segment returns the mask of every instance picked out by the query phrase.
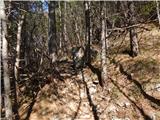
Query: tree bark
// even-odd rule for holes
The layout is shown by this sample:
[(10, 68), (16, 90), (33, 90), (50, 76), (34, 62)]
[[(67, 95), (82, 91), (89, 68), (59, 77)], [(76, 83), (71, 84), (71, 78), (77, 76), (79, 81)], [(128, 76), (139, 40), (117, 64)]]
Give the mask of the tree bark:
[(48, 36), (49, 38), (48, 42), (48, 46), (50, 57), (52, 61), (52, 63), (56, 62), (57, 58), (57, 54), (58, 48), (57, 49), (58, 44), (57, 43), (56, 28), (56, 18), (55, 11), (56, 5), (56, 1), (50, 1), (49, 4), (49, 36)]
[(160, 28), (160, 13), (159, 2), (160, 1), (156, 0), (156, 4), (157, 14), (159, 25), (159, 30)]
[(0, 13), (1, 29), (1, 37), (0, 37), (2, 44), (2, 54), (3, 70), (3, 76), (4, 84), (5, 96), (4, 100), (5, 104), (5, 116), (7, 120), (12, 120), (12, 105), (10, 96), (11, 92), (10, 83), (9, 73), (8, 62), (8, 41), (6, 40), (7, 30), (6, 21), (5, 8), (4, 1), (2, 0), (0, 2), (0, 11), (1, 15)]
[(89, 64), (91, 63), (90, 46), (90, 31), (91, 33), (90, 26), (90, 1), (86, 1), (84, 2), (85, 8), (85, 18), (86, 28), (85, 39), (87, 44), (86, 45), (86, 63)]
[(62, 49), (62, 35), (63, 37), (62, 28), (62, 14), (61, 1), (58, 2), (59, 10), (59, 18), (60, 26), (59, 39), (59, 47), (61, 51)]
[(20, 61), (21, 45), (21, 39), (22, 37), (21, 36), (23, 23), (24, 21), (24, 15), (22, 15), (19, 21), (18, 25), (17, 38), (16, 52), (16, 60), (14, 69), (15, 75), (15, 79), (18, 80), (19, 80), (19, 75)]
[[(139, 53), (139, 52), (138, 37), (137, 32), (135, 27), (133, 27), (129, 29), (130, 37), (130, 42), (131, 52), (131, 56), (134, 57), (138, 55)], [(129, 21), (129, 25), (134, 25), (136, 21), (135, 14), (135, 6), (133, 0), (132, 2), (128, 2), (128, 7), (129, 9), (128, 16), (130, 20)]]
[(63, 15), (64, 13), (63, 20), (63, 27), (64, 33), (63, 31), (64, 37), (64, 42), (67, 43), (67, 33), (66, 20), (66, 1), (64, 1), (64, 11)]
[(101, 18), (102, 16), (101, 21), (101, 39), (102, 43), (101, 54), (101, 61), (102, 59), (101, 66), (102, 70), (101, 74), (103, 83), (104, 85), (104, 83), (107, 79), (107, 46), (106, 31), (107, 27), (105, 26), (107, 26), (105, 20), (106, 13), (104, 5), (104, 1), (101, 6), (102, 6), (101, 13)]
[(62, 27), (63, 33), (62, 31), (63, 39), (63, 48), (65, 55), (67, 55), (68, 47), (67, 49), (68, 43), (67, 30), (67, 22), (66, 18), (67, 20), (66, 14), (67, 16), (67, 5), (65, 0), (63, 3), (62, 16)]
[(78, 41), (78, 44), (82, 46), (82, 42), (81, 42), (79, 33), (77, 32), (79, 31), (77, 23), (77, 19), (75, 19), (75, 30)]

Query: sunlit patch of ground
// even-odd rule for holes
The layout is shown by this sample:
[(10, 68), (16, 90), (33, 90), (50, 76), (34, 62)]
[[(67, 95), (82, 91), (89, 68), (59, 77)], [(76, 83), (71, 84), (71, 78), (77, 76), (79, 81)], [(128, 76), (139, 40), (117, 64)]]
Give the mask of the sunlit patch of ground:
[[(70, 67), (70, 63), (64, 63), (58, 68), (61, 68), (61, 75), (63, 76), (64, 82), (58, 82), (56, 78), (50, 83), (45, 85), (39, 92), (36, 98), (36, 102), (33, 106), (30, 117), (30, 120), (93, 120), (98, 117), (98, 119), (103, 120), (144, 120), (148, 119), (155, 120), (160, 120), (160, 106), (155, 102), (154, 104), (154, 99), (160, 100), (160, 91), (158, 88), (158, 84), (160, 84), (160, 35), (156, 28), (151, 31), (144, 31), (139, 41), (140, 47), (140, 55), (134, 58), (130, 57), (128, 53), (129, 53), (129, 40), (128, 36), (123, 42), (123, 36), (119, 38), (122, 41), (115, 40), (110, 52), (110, 57), (115, 59), (115, 61), (111, 59), (108, 66), (108, 72), (109, 79), (105, 81), (105, 86), (103, 90), (99, 84), (95, 84), (95, 81), (98, 81), (98, 77), (96, 73), (94, 73), (87, 66), (82, 72), (78, 71), (76, 75)], [(100, 68), (100, 54), (95, 61), (91, 64), (96, 68)], [(115, 62), (119, 63), (126, 73), (126, 74), (122, 73), (120, 66), (116, 65)], [(153, 97), (152, 100), (144, 95), (146, 94)], [(118, 51), (118, 46), (121, 46), (119, 50)], [(24, 103), (24, 107), (28, 105)], [(151, 28), (152, 26), (148, 26)], [(127, 73), (129, 77), (126, 75)]]

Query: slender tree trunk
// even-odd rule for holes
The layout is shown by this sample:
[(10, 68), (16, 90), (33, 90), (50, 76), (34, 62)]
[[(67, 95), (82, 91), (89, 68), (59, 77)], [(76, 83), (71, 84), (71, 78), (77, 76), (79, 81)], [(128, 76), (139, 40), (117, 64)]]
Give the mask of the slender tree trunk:
[(64, 42), (67, 43), (67, 33), (66, 20), (66, 1), (64, 1), (64, 17), (63, 15), (64, 19), (63, 17), (63, 23), (64, 35)]
[(1, 15), (0, 13), (1, 29), (1, 36), (0, 38), (2, 42), (2, 53), (3, 69), (3, 75), (4, 79), (3, 77), (4, 82), (5, 98), (4, 97), (5, 107), (5, 116), (7, 120), (12, 120), (12, 105), (10, 96), (11, 92), (10, 83), (9, 73), (8, 64), (8, 43), (6, 39), (7, 31), (6, 21), (5, 8), (4, 1), (2, 0), (0, 2), (0, 11)]
[(59, 18), (60, 26), (59, 39), (59, 47), (61, 51), (62, 49), (62, 35), (63, 37), (62, 32), (62, 12), (61, 8), (62, 10), (61, 5), (61, 1), (58, 2), (59, 8)]
[(21, 39), (22, 37), (21, 36), (23, 23), (24, 21), (24, 15), (22, 15), (19, 21), (18, 25), (17, 38), (16, 52), (16, 60), (14, 69), (15, 75), (15, 79), (18, 80), (19, 80), (19, 73), (20, 63), (20, 59), (21, 45)]
[[(139, 52), (138, 37), (137, 32), (135, 27), (133, 27), (129, 29), (130, 35), (130, 39), (131, 53), (132, 57), (134, 57), (138, 55), (139, 53)], [(129, 7), (128, 17), (130, 18), (129, 25), (134, 25), (136, 21), (135, 14), (135, 8), (133, 0), (132, 2), (128, 2), (128, 9)]]
[(25, 65), (26, 67), (29, 63), (29, 59), (30, 47), (29, 48), (30, 44), (30, 40), (28, 38), (29, 34), (28, 31), (26, 31), (25, 36), (24, 40), (25, 38), (24, 45), (25, 43), (24, 48), (25, 46), (24, 51), (24, 55)]
[(75, 18), (75, 30), (78, 41), (78, 44), (82, 46), (81, 39), (80, 41), (80, 36), (78, 32), (79, 30), (78, 29), (77, 20)]
[(102, 5), (101, 15), (102, 19), (101, 20), (101, 30), (102, 28), (101, 33), (102, 49), (101, 47), (102, 51), (101, 49), (101, 56), (102, 64), (101, 62), (102, 73), (101, 74), (103, 83), (104, 85), (104, 83), (107, 79), (107, 46), (106, 31), (106, 25), (107, 27), (105, 20), (106, 13), (104, 5), (104, 1)]
[(48, 37), (49, 35), (48, 46), (50, 57), (52, 61), (52, 63), (56, 62), (57, 58), (57, 52), (58, 50), (57, 45), (58, 47), (57, 43), (56, 28), (56, 18), (55, 11), (56, 5), (56, 1), (49, 1), (49, 33)]
[[(25, 57), (24, 55), (25, 62), (25, 66), (29, 64), (30, 62), (31, 46), (31, 42), (33, 39), (33, 33), (36, 27), (35, 23), (32, 27), (32, 29), (30, 31), (26, 31), (25, 36)], [(25, 29), (25, 27), (23, 28)], [(27, 22), (26, 23), (27, 25)], [(27, 27), (26, 29), (27, 30)]]
[(63, 3), (62, 16), (62, 25), (63, 29), (62, 27), (63, 33), (62, 32), (63, 36), (63, 45), (64, 53), (67, 54), (68, 49), (67, 45), (68, 47), (68, 41), (69, 43), (67, 35), (67, 22), (66, 17), (67, 13), (66, 15), (67, 11), (67, 5), (65, 0)]
[[(3, 68), (2, 63), (2, 39), (3, 41), (1, 34), (2, 36), (2, 24), (1, 20), (2, 22), (1, 18), (2, 20), (1, 16), (0, 14), (0, 83), (2, 89), (2, 83), (1, 84), (2, 80), (2, 68), (3, 70), (2, 66)], [(0, 91), (0, 104), (2, 109), (2, 104), (3, 106), (2, 101), (2, 97), (1, 92), (2, 94), (2, 90), (1, 88)], [(0, 3), (0, 12), (1, 14), (1, 8), (2, 10), (1, 4), (3, 3)], [(0, 116), (1, 118), (1, 113)]]
[(85, 8), (85, 17), (86, 29), (85, 40), (87, 44), (86, 47), (86, 63), (89, 64), (91, 63), (90, 48), (90, 31), (91, 33), (90, 26), (90, 1), (86, 1), (84, 2)]
[(160, 28), (160, 13), (159, 2), (160, 1), (156, 0), (156, 4), (157, 14), (159, 25), (159, 30)]
[[(89, 28), (90, 32), (90, 47), (92, 45), (93, 33), (93, 16), (90, 14), (89, 18), (90, 22), (90, 30)], [(90, 12), (91, 10), (91, 4), (90, 6)]]
[[(29, 26), (27, 26), (29, 22), (28, 22), (26, 18), (27, 16), (25, 13), (25, 18), (23, 24), (22, 36), (21, 34), (22, 38), (23, 42), (22, 40), (22, 46), (20, 47), (24, 48), (20, 50), (22, 50), (22, 57), (24, 60), (24, 64), (22, 65), (27, 66), (29, 63), (29, 58), (30, 46), (29, 48), (30, 44), (30, 40), (31, 41), (29, 38), (31, 37), (29, 37), (31, 32), (29, 31), (27, 27)], [(28, 11), (29, 9), (29, 2), (25, 2), (27, 3), (23, 3), (25, 4), (24, 9), (24, 10)], [(35, 28), (35, 24), (34, 23), (33, 28)]]
[[(19, 71), (20, 67), (20, 63), (21, 59), (20, 61), (21, 57), (20, 59), (21, 54), (21, 50), (22, 36), (21, 37), (22, 32), (22, 28), (24, 20), (24, 15), (22, 14), (18, 23), (17, 39), (16, 52), (16, 59), (14, 69), (15, 80), (15, 84), (16, 94), (15, 93), (16, 97), (15, 95), (16, 101), (15, 105), (17, 106), (16, 103), (18, 104), (19, 101), (18, 98), (20, 91), (19, 92), (18, 82), (20, 78), (19, 79), (20, 75), (20, 69)], [(15, 117), (20, 116), (18, 114), (18, 110), (16, 111), (17, 112), (17, 116)], [(18, 109), (18, 106), (17, 108)]]
[[(0, 37), (0, 83), (1, 87), (0, 94), (0, 101), (1, 109), (3, 107), (2, 104), (3, 106), (2, 99), (3, 99), (2, 96), (2, 68), (3, 70), (2, 61), (2, 40), (3, 40), (1, 36)], [(2, 29), (2, 23), (0, 18), (0, 35), (2, 35), (2, 31), (1, 33)], [(0, 116), (1, 117), (2, 117), (1, 113)], [(1, 5), (1, 4), (0, 3), (0, 5)]]
[(123, 12), (123, 16), (121, 16), (125, 19), (123, 21), (125, 26), (127, 26), (129, 24), (128, 15), (128, 8), (127, 10), (128, 4), (127, 5), (128, 1), (120, 1), (120, 4), (119, 4), (122, 9)]

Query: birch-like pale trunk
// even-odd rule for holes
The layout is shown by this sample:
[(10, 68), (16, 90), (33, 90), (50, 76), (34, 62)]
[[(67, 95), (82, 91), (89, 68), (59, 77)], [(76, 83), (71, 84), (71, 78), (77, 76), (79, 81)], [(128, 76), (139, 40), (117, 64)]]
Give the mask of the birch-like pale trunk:
[(101, 33), (101, 39), (102, 43), (101, 52), (101, 66), (102, 70), (101, 75), (103, 83), (104, 84), (107, 79), (107, 46), (106, 31), (106, 24), (105, 20), (106, 12), (104, 8), (104, 3), (102, 4), (101, 17), (102, 17), (101, 22), (101, 30), (102, 28)]
[(14, 73), (16, 81), (17, 80), (19, 80), (19, 75), (20, 61), (20, 54), (21, 50), (20, 52), (21, 48), (21, 38), (22, 28), (24, 20), (24, 15), (22, 15), (21, 18), (18, 23), (17, 39), (16, 52), (16, 60), (14, 68)]
[(157, 14), (159, 25), (159, 30), (160, 28), (160, 13), (159, 2), (160, 1), (156, 0), (156, 4)]
[(0, 3), (0, 15), (1, 29), (0, 33), (1, 31), (0, 37), (1, 41), (0, 39), (2, 46), (2, 55), (3, 69), (3, 73), (4, 87), (5, 95), (4, 99), (5, 107), (5, 116), (7, 120), (12, 120), (12, 105), (10, 96), (11, 92), (10, 83), (9, 73), (8, 62), (8, 41), (6, 39), (7, 31), (6, 20), (5, 9), (5, 5), (3, 0), (1, 0)]

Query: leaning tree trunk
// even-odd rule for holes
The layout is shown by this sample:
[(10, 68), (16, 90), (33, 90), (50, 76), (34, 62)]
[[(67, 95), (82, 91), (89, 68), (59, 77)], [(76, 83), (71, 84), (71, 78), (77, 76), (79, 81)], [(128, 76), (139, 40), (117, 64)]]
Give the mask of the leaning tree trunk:
[(56, 5), (56, 1), (50, 1), (49, 4), (49, 34), (48, 38), (49, 36), (48, 40), (49, 38), (48, 43), (49, 54), (52, 61), (52, 63), (56, 62), (57, 58), (57, 54), (58, 48), (57, 49), (58, 44), (57, 46), (58, 41), (57, 43), (56, 32), (56, 18), (55, 11)]
[(12, 120), (12, 107), (10, 95), (11, 91), (10, 84), (9, 72), (8, 63), (8, 41), (6, 39), (7, 30), (6, 21), (5, 8), (4, 1), (2, 0), (0, 2), (0, 13), (1, 29), (1, 37), (0, 37), (2, 44), (2, 54), (3, 70), (3, 75), (4, 85), (5, 95), (4, 99), (5, 105), (5, 116), (7, 120)]
[(108, 44), (106, 37), (106, 28), (107, 30), (106, 25), (107, 27), (105, 20), (106, 13), (104, 5), (104, 1), (101, 5), (102, 6), (101, 13), (101, 18), (102, 16), (101, 21), (101, 39), (102, 43), (101, 54), (101, 59), (102, 61), (101, 66), (102, 70), (101, 74), (103, 83), (102, 84), (102, 88), (104, 85), (103, 86), (104, 83), (107, 79), (107, 42)]
[(86, 47), (86, 63), (89, 64), (91, 63), (90, 46), (90, 31), (91, 33), (90, 26), (90, 1), (86, 1), (84, 2), (85, 8), (85, 19), (86, 27), (85, 40), (86, 44), (87, 42)]
[(160, 13), (159, 2), (160, 1), (156, 0), (156, 4), (157, 14), (159, 25), (159, 30), (160, 28)]
[[(138, 37), (137, 32), (135, 27), (131, 27), (129, 30), (130, 34), (130, 42), (131, 52), (131, 56), (134, 57), (138, 55), (139, 53), (139, 52)], [(128, 2), (128, 7), (129, 9), (128, 16), (130, 20), (129, 23), (130, 26), (134, 25), (136, 23), (135, 12), (135, 6), (133, 0), (132, 2)]]

